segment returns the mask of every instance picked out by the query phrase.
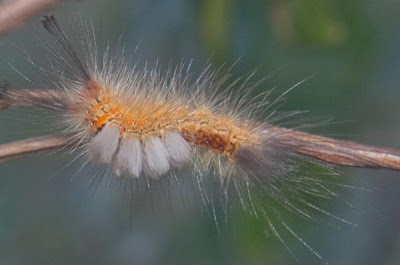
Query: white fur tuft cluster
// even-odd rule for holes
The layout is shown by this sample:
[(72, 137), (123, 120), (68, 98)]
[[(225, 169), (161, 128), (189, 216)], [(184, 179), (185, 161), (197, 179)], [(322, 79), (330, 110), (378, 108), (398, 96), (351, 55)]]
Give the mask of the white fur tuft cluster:
[(128, 136), (120, 140), (120, 133), (119, 128), (112, 126), (106, 126), (92, 139), (88, 145), (88, 151), (89, 159), (99, 164), (112, 164), (115, 171), (116, 175), (126, 175), (132, 177), (139, 177), (142, 173), (153, 178), (157, 178), (167, 173), (172, 168), (180, 168), (187, 164), (191, 159), (191, 146), (182, 137), (178, 132), (167, 132), (162, 139), (154, 136), (147, 139), (143, 142), (132, 136)]

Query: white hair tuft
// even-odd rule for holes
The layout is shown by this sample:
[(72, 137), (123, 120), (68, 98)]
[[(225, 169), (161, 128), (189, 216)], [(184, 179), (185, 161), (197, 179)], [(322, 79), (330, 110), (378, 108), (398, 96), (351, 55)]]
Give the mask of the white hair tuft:
[(120, 132), (119, 128), (112, 126), (106, 126), (90, 141), (87, 148), (89, 157), (90, 160), (98, 164), (109, 164), (111, 163), (116, 152), (118, 148)]

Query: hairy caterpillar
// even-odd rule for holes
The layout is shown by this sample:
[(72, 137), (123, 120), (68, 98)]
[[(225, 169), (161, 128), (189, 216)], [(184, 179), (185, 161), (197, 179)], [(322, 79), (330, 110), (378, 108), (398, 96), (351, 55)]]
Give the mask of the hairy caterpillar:
[[(105, 65), (96, 72), (96, 65), (93, 59), (94, 55), (89, 55), (89, 61), (82, 61), (82, 56), (76, 56), (52, 17), (47, 17), (43, 22), (64, 51), (56, 54), (56, 63), (62, 63), (62, 71), (53, 71), (63, 78), (55, 85), (60, 88), (61, 100), (50, 102), (56, 108), (67, 106), (68, 113), (64, 117), (64, 125), (72, 135), (83, 142), (90, 140), (89, 144), (84, 143), (90, 159), (101, 164), (107, 164), (119, 175), (123, 176), (145, 178), (166, 178), (172, 172), (192, 167), (191, 160), (197, 169), (200, 164), (211, 176), (216, 176), (222, 183), (239, 185), (238, 192), (246, 193), (248, 186), (267, 185), (274, 187), (278, 182), (302, 180), (293, 175), (299, 165), (294, 161), (305, 154), (293, 152), (293, 146), (285, 137), (290, 134), (291, 130), (281, 130), (262, 123), (264, 118), (254, 112), (254, 104), (244, 104), (242, 110), (236, 113), (231, 110), (241, 110), (232, 103), (224, 100), (224, 94), (219, 94), (220, 98), (213, 96), (212, 91), (221, 81), (205, 74), (201, 79), (185, 83), (185, 69), (181, 68), (164, 78), (156, 71), (132, 72), (118, 60), (105, 59)], [(297, 190), (318, 195), (318, 185), (310, 180), (307, 186)], [(303, 209), (287, 204), (294, 211), (306, 215)], [(290, 203), (296, 200), (296, 188), (293, 188)], [(285, 195), (277, 193), (275, 197), (285, 203)], [(263, 210), (257, 205), (257, 211), (261, 214)], [(227, 91), (230, 99), (236, 98)], [(175, 121), (183, 118), (182, 124)], [(112, 72), (118, 65), (118, 71)], [(189, 93), (181, 88), (188, 88)], [(45, 107), (49, 102), (42, 102)], [(131, 89), (138, 87), (142, 89)]]

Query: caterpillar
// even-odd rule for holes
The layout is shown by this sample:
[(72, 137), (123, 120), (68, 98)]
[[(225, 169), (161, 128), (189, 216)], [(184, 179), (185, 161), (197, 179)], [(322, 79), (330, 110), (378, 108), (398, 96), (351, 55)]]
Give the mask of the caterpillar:
[[(164, 75), (157, 70), (141, 70), (130, 68), (123, 58), (124, 54), (117, 57), (109, 57), (107, 53), (99, 59), (95, 41), (84, 41), (89, 47), (79, 52), (69, 40), (53, 16), (44, 16), (42, 22), (54, 41), (46, 46), (52, 61), (48, 70), (29, 57), (31, 62), (42, 74), (49, 75), (56, 92), (46, 94), (47, 98), (35, 93), (20, 97), (20, 92), (7, 89), (1, 92), (8, 105), (37, 105), (63, 111), (62, 122), (65, 134), (74, 147), (82, 146), (89, 161), (101, 167), (109, 167), (117, 177), (128, 179), (151, 179), (155, 181), (183, 172), (189, 179), (193, 173), (187, 173), (186, 169), (208, 173), (224, 186), (233, 185), (240, 198), (247, 197), (252, 211), (264, 218), (276, 236), (281, 237), (275, 230), (266, 209), (252, 204), (251, 198), (252, 190), (258, 186), (291, 211), (311, 219), (310, 211), (318, 212), (347, 224), (351, 223), (319, 208), (303, 199), (304, 194), (320, 197), (335, 196), (328, 187), (316, 181), (298, 176), (302, 160), (325, 167), (330, 168), (324, 161), (341, 165), (399, 168), (399, 155), (397, 151), (391, 151), (325, 138), (275, 126), (271, 117), (265, 114), (265, 106), (272, 105), (269, 91), (256, 96), (252, 93), (253, 85), (247, 85), (246, 79), (241, 85), (237, 80), (229, 84), (226, 76), (218, 77), (216, 73), (205, 70), (198, 78), (192, 78), (187, 66), (181, 66)], [(297, 187), (290, 187), (290, 195), (281, 192), (279, 185), (286, 182)], [(315, 256), (322, 260), (321, 256), (305, 243), (300, 240)], [(299, 238), (286, 223), (281, 223), (294, 237)], [(95, 38), (86, 32), (82, 38)], [(235, 91), (232, 87), (239, 84), (239, 90)], [(307, 207), (306, 211), (297, 204)]]
[[(70, 111), (67, 121), (75, 130), (73, 134), (89, 139), (87, 150), (89, 160), (96, 164), (112, 166), (116, 175), (128, 177), (140, 177), (159, 178), (164, 176), (170, 171), (185, 167), (196, 160), (195, 156), (208, 156), (212, 165), (222, 160), (221, 179), (230, 179), (229, 174), (240, 172), (255, 176), (271, 178), (283, 173), (282, 159), (288, 160), (290, 155), (285, 153), (280, 136), (284, 133), (275, 131), (266, 124), (253, 118), (257, 113), (243, 110), (250, 100), (243, 97), (239, 99), (233, 97), (233, 101), (237, 100), (235, 111), (229, 110), (235, 102), (228, 103), (225, 98), (232, 98), (228, 91), (224, 94), (218, 92), (219, 88), (212, 80), (212, 76), (202, 76), (190, 85), (187, 77), (178, 72), (173, 73), (171, 77), (162, 77), (156, 70), (142, 73), (129, 70), (120, 62), (118, 68), (112, 60), (101, 69), (95, 67), (91, 69), (87, 67), (88, 62), (83, 62), (73, 50), (53, 16), (45, 16), (42, 21), (45, 29), (52, 34), (55, 41), (66, 53), (78, 80), (74, 85), (68, 82), (62, 86), (69, 94), (65, 104)], [(265, 103), (261, 101), (260, 106)]]

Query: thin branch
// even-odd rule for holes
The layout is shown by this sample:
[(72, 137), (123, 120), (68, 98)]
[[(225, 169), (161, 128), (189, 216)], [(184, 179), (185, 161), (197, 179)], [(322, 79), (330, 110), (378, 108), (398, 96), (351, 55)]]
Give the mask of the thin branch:
[[(400, 151), (394, 150), (387, 148), (381, 148), (359, 144), (349, 141), (338, 140), (275, 126), (272, 126), (267, 129), (279, 136), (280, 143), (294, 152), (321, 160), (335, 165), (376, 168), (384, 168), (400, 170)], [(37, 106), (44, 107), (63, 107), (66, 96), (65, 92), (48, 89), (13, 89), (13, 90), (0, 92), (0, 110), (10, 108)], [(39, 152), (60, 148), (68, 145), (67, 136), (48, 135), (43, 137), (33, 138), (1, 145), (0, 146), (0, 162)]]
[(1, 36), (16, 28), (21, 26), (26, 20), (33, 16), (38, 14), (43, 11), (61, 2), (61, 0), (5, 0), (0, 3), (0, 36)]
[(53, 108), (56, 107), (61, 107), (64, 105), (66, 93), (61, 90), (49, 89), (11, 89), (13, 90), (0, 91), (0, 110), (12, 108), (27, 107), (37, 106), (44, 107), (48, 106)]
[[(370, 168), (384, 168), (396, 170), (400, 170), (400, 152), (395, 150), (385, 148), (381, 148), (358, 144), (353, 142), (337, 140), (297, 131), (292, 131), (284, 133), (286, 139), (282, 140), (296, 152), (334, 165), (347, 166)], [(9, 143), (0, 145), (0, 163), (25, 156), (61, 148), (73, 145), (67, 140), (71, 137), (60, 135), (48, 135)], [(288, 130), (282, 128), (274, 127), (278, 130)]]
[(39, 153), (53, 150), (69, 145), (68, 141), (69, 137), (61, 135), (48, 135), (46, 136), (36, 137), (0, 145), (0, 163), (10, 160), (19, 158), (25, 156)]
[(338, 140), (334, 139), (297, 131), (285, 129), (277, 127), (278, 130), (284, 130), (288, 132), (282, 134), (285, 139), (283, 141), (298, 153), (312, 157), (335, 165), (360, 167), (377, 168), (385, 168), (397, 170), (400, 170), (400, 151), (387, 148), (382, 148), (360, 144), (349, 141)]

